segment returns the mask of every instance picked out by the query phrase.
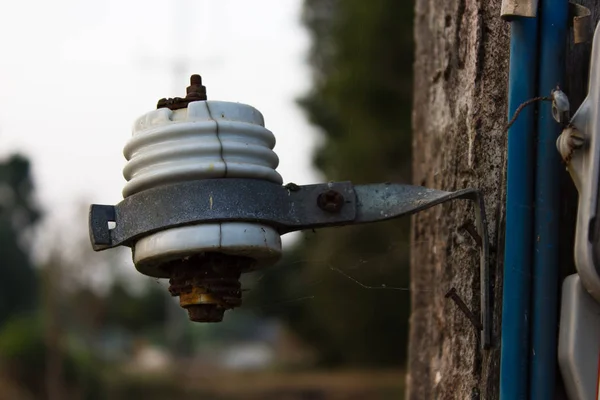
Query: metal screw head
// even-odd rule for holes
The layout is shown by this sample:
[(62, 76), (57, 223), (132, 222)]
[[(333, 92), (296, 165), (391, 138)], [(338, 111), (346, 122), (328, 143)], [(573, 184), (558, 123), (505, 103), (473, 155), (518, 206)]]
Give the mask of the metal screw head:
[(317, 201), (318, 206), (323, 210), (328, 212), (335, 213), (339, 212), (342, 208), (344, 204), (344, 198), (342, 194), (337, 191), (333, 190), (329, 190), (322, 193), (318, 196)]

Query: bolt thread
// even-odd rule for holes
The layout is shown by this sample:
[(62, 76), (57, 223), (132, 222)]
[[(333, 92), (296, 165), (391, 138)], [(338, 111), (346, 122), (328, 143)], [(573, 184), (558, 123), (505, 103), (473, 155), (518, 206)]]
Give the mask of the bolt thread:
[(241, 306), (242, 302), (242, 294), (241, 285), (239, 281), (242, 271), (249, 269), (255, 261), (246, 257), (226, 255), (219, 253), (207, 253), (170, 263), (165, 266), (171, 273), (169, 292), (173, 296), (179, 296), (181, 307), (187, 309), (190, 320), (197, 322), (216, 322), (221, 321), (225, 310)]

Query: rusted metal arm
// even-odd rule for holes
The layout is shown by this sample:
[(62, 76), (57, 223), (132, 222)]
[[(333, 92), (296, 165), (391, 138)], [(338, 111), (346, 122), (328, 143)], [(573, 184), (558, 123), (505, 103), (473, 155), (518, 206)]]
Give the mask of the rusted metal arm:
[(483, 347), (489, 347), (491, 340), (491, 321), (489, 267), (488, 262), (489, 244), (483, 198), (477, 189), (468, 189), (450, 192), (409, 185), (386, 183), (353, 186), (350, 182), (338, 182), (301, 186), (290, 184), (283, 186), (263, 180), (229, 178), (200, 180), (161, 186), (143, 191), (128, 197), (117, 205), (92, 205), (89, 214), (90, 237), (94, 250), (98, 251), (122, 245), (131, 246), (139, 239), (155, 232), (180, 226), (207, 223), (238, 221), (262, 223), (276, 228), (281, 234), (301, 230), (378, 222), (416, 213), (447, 201), (462, 199), (474, 202), (480, 248), (481, 306), (481, 326)]

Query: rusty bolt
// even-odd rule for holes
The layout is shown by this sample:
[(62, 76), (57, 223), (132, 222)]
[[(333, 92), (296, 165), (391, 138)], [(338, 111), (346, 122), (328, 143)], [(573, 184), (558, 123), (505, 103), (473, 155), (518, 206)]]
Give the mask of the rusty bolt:
[(344, 198), (342, 194), (337, 191), (333, 190), (329, 190), (318, 195), (317, 202), (318, 206), (323, 210), (328, 212), (335, 213), (339, 212), (342, 208), (344, 204)]
[(193, 101), (203, 101), (207, 100), (206, 87), (202, 85), (202, 80), (201, 75), (195, 74), (190, 77), (190, 86), (187, 87), (186, 92), (187, 90), (186, 100)]
[(171, 295), (179, 297), (181, 307), (187, 310), (190, 321), (197, 322), (221, 322), (226, 310), (241, 306), (242, 301), (242, 291), (239, 279), (242, 272), (251, 269), (254, 260), (239, 256), (234, 256), (217, 253), (204, 253), (189, 257), (184, 260), (177, 260), (167, 263), (164, 267), (170, 274), (170, 284), (169, 291)]
[(207, 323), (216, 322), (221, 322), (224, 317), (225, 309), (221, 307), (215, 305), (209, 304), (203, 304), (199, 305), (194, 305), (186, 307), (190, 321), (197, 322), (203, 322)]
[(206, 87), (202, 85), (202, 80), (201, 75), (195, 74), (190, 77), (190, 84), (186, 90), (187, 94), (185, 98), (176, 97), (174, 98), (164, 98), (159, 100), (157, 104), (157, 109), (164, 108), (168, 108), (172, 110), (175, 110), (187, 107), (190, 102), (201, 101), (207, 101)]

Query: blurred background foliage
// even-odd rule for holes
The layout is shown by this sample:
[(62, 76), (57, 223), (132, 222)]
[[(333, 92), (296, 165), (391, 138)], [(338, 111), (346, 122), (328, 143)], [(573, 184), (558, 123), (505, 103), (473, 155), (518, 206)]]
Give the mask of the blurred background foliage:
[[(276, 267), (247, 276), (244, 282), (251, 290), (245, 294), (245, 307), (230, 314), (220, 326), (193, 326), (184, 320), (172, 320), (172, 303), (163, 285), (149, 278), (133, 289), (126, 276), (115, 274), (107, 285), (99, 289), (82, 272), (84, 265), (96, 265), (99, 256), (91, 253), (84, 234), (57, 231), (53, 247), (42, 261), (34, 261), (32, 254), (33, 233), (42, 216), (35, 196), (29, 161), (25, 156), (15, 155), (0, 162), (0, 266), (3, 272), (0, 286), (0, 399), (55, 399), (186, 398), (202, 395), (212, 399), (232, 398), (196, 385), (200, 380), (209, 386), (214, 368), (209, 364), (218, 348), (236, 348), (232, 343), (256, 342), (258, 338), (276, 349), (278, 355), (290, 353), (290, 342), (303, 356), (275, 366), (302, 369), (316, 366), (364, 368), (403, 367), (406, 357), (409, 311), (409, 220), (367, 226), (306, 232)], [(302, 19), (312, 41), (309, 60), (312, 72), (312, 90), (297, 101), (307, 117), (322, 132), (322, 140), (314, 156), (314, 164), (328, 180), (350, 180), (356, 183), (410, 181), (412, 36), (413, 1), (376, 0), (367, 4), (359, 0), (305, 0)], [(399, 398), (403, 378), (397, 376), (390, 389), (381, 389), (381, 398)], [(77, 249), (64, 247), (64, 235), (79, 235)], [(103, 267), (109, 273), (117, 258), (103, 255)], [(192, 364), (205, 381), (189, 377)], [(374, 398), (354, 388), (355, 398)], [(263, 357), (260, 348), (254, 348), (254, 360)], [(260, 386), (260, 378), (251, 378), (250, 386)], [(347, 389), (360, 379), (347, 378)], [(164, 327), (171, 324), (181, 327), (175, 332)], [(290, 398), (278, 391), (272, 398)], [(230, 358), (239, 364), (239, 351)], [(269, 398), (262, 393), (255, 398)], [(177, 310), (182, 319), (185, 312)]]
[[(354, 183), (395, 182), (410, 182), (411, 139), (412, 64), (413, 44), (412, 34), (413, 2), (381, 0), (366, 4), (359, 0), (305, 0), (303, 20), (312, 38), (310, 58), (313, 74), (313, 89), (298, 101), (310, 120), (323, 133), (323, 140), (314, 157), (314, 165), (320, 169), (328, 180), (350, 180)], [(409, 288), (409, 219), (375, 225), (325, 230), (306, 234), (299, 244), (278, 267), (265, 271), (257, 292), (264, 297), (259, 302), (265, 304), (274, 299), (313, 296), (311, 300), (266, 309), (266, 313), (285, 320), (303, 339), (318, 349), (321, 362), (328, 365), (400, 365), (405, 361), (410, 306), (409, 291), (390, 288)]]

